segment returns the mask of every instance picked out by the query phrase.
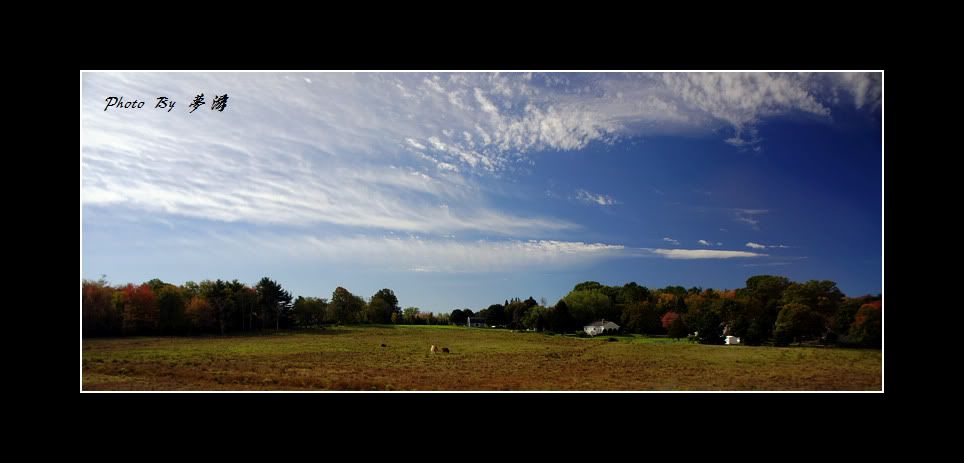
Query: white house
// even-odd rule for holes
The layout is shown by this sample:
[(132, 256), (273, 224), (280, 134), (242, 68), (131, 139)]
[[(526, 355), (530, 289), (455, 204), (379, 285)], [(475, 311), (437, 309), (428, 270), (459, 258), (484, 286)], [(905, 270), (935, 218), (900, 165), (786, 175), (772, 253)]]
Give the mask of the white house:
[(740, 338), (735, 336), (730, 335), (730, 330), (728, 325), (724, 325), (723, 335), (725, 336), (725, 341), (723, 342), (727, 345), (733, 345), (740, 344)]
[(602, 334), (608, 332), (616, 332), (621, 328), (616, 324), (610, 321), (603, 320), (599, 321), (596, 321), (584, 326), (584, 331), (591, 336)]

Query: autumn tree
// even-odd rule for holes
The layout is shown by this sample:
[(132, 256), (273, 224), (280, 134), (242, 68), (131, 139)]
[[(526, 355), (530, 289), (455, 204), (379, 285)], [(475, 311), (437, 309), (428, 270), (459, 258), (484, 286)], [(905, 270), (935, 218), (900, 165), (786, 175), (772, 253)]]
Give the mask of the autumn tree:
[(879, 302), (881, 298), (869, 295), (865, 295), (854, 298), (846, 298), (841, 305), (834, 317), (832, 325), (832, 330), (837, 333), (843, 335), (848, 334), (852, 325), (861, 306), (875, 302)]
[(154, 278), (143, 284), (148, 285), (156, 296), (165, 286), (170, 286), (170, 284), (163, 281), (157, 278)]
[(150, 286), (146, 284), (135, 286), (129, 283), (123, 290), (124, 301), (123, 320), (123, 332), (126, 334), (147, 334), (155, 332), (158, 326), (159, 319), (156, 301), (156, 297)]
[(670, 311), (663, 315), (660, 320), (662, 326), (665, 330), (669, 330), (669, 328), (672, 324), (672, 322), (676, 320), (681, 318), (680, 313)]
[(862, 305), (856, 314), (855, 319), (850, 328), (849, 334), (858, 343), (867, 346), (880, 347), (882, 343), (882, 301), (875, 301), (870, 303)]
[(201, 296), (194, 296), (188, 302), (185, 311), (187, 320), (192, 331), (197, 332), (207, 332), (211, 331), (217, 326), (217, 322), (213, 307)]
[(102, 279), (97, 281), (83, 280), (82, 285), (82, 333), (84, 337), (117, 335), (121, 334), (121, 330), (123, 315), (122, 311), (117, 311), (117, 306), (114, 302), (114, 289), (107, 285), (106, 281)]
[(680, 300), (684, 298), (685, 296), (678, 295), (671, 292), (661, 291), (655, 294), (656, 300), (655, 309), (658, 314), (662, 315), (670, 311), (679, 311), (680, 305)]

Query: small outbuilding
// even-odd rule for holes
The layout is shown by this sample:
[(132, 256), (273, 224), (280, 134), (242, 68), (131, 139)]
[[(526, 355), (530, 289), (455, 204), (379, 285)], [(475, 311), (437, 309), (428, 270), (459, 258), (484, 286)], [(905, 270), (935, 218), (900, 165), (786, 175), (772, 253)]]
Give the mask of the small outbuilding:
[(607, 333), (614, 333), (619, 331), (620, 326), (610, 321), (607, 321), (603, 319), (603, 320), (593, 322), (584, 326), (584, 331), (591, 336)]
[(467, 319), (466, 326), (471, 327), (487, 327), (485, 318), (479, 317), (468, 317)]
[(735, 345), (740, 344), (740, 337), (732, 336), (726, 336), (725, 340), (725, 344), (728, 345)]

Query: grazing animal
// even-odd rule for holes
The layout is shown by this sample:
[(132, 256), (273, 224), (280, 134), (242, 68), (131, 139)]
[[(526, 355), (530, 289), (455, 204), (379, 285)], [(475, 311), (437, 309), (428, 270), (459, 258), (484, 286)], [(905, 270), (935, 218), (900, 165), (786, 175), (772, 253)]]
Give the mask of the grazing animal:
[(447, 347), (443, 347), (442, 350), (443, 353), (448, 353), (450, 352), (448, 348)]
[(381, 344), (381, 347), (387, 347), (387, 345), (385, 344)]
[(438, 352), (438, 348), (433, 343), (430, 348), (430, 352), (433, 353), (433, 354)]

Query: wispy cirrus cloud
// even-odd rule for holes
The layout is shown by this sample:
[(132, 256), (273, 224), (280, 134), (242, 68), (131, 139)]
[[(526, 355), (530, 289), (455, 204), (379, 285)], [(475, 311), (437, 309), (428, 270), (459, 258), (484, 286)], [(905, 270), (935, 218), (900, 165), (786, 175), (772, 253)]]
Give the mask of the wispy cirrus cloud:
[(575, 198), (583, 202), (596, 204), (602, 206), (610, 206), (619, 203), (612, 197), (607, 195), (594, 193), (588, 191), (584, 189), (578, 189)]
[[(489, 73), (85, 73), (83, 77), (83, 201), (96, 206), (122, 204), (155, 213), (180, 214), (229, 221), (312, 223), (319, 221), (404, 230), (430, 230), (435, 223), (446, 229), (485, 229), (485, 220), (523, 224), (520, 230), (551, 230), (570, 225), (548, 217), (527, 222), (487, 206), (474, 176), (510, 171), (531, 161), (531, 154), (547, 150), (579, 150), (594, 142), (607, 142), (643, 134), (710, 133), (722, 124), (734, 127), (741, 144), (756, 123), (767, 117), (797, 111), (825, 117), (842, 94), (853, 94), (855, 107), (873, 107), (880, 81), (873, 75), (695, 73), (571, 74)], [(167, 95), (184, 105), (197, 93), (224, 94), (232, 95), (226, 112), (201, 111), (191, 114), (146, 109), (136, 113), (103, 109), (106, 96), (146, 99)], [(350, 170), (382, 171), (373, 182), (363, 181)], [(616, 204), (611, 196), (585, 194), (599, 205)], [(743, 213), (737, 219), (757, 227), (757, 214)], [(412, 177), (384, 170), (394, 164), (412, 172)]]
[(720, 242), (713, 243), (702, 239), (697, 241), (697, 243), (704, 246), (722, 246), (722, 243)]
[[(722, 259), (766, 256), (752, 252), (699, 249), (640, 249), (582, 241), (529, 240), (579, 230), (586, 226), (562, 218), (511, 212), (497, 204), (488, 190), (494, 179), (517, 174), (526, 166), (550, 159), (544, 152), (581, 150), (592, 144), (650, 135), (715, 135), (735, 146), (759, 146), (756, 126), (768, 117), (796, 113), (827, 119), (836, 103), (871, 111), (879, 106), (879, 78), (874, 75), (695, 74), (363, 73), (84, 73), (82, 80), (82, 201), (84, 209), (96, 209), (104, 224), (141, 217), (162, 223), (183, 220), (272, 230), (279, 241), (259, 241), (337, 262), (364, 255), (372, 264), (390, 254), (393, 267), (419, 271), (460, 271), (471, 268), (502, 269), (528, 265), (565, 266), (618, 256), (645, 255), (670, 259)], [(360, 239), (349, 233), (383, 231), (450, 235), (500, 236), (502, 241)], [(190, 115), (182, 110), (197, 93), (231, 95), (225, 112), (216, 112), (204, 107)], [(149, 100), (141, 111), (104, 110), (105, 97)], [(577, 199), (604, 207), (620, 203), (610, 195), (578, 189)], [(756, 228), (765, 209), (732, 209), (733, 219)], [(178, 100), (178, 109), (170, 113), (150, 108), (157, 95)], [(249, 244), (253, 241), (233, 237), (205, 242), (230, 249), (231, 240)], [(339, 231), (323, 239), (311, 233), (323, 226)], [(681, 241), (665, 236), (662, 241), (679, 247)]]
[(735, 131), (735, 135), (725, 141), (733, 146), (742, 147), (759, 143), (755, 126), (761, 117), (797, 110), (823, 116), (829, 115), (829, 109), (819, 102), (806, 88), (806, 79), (796, 74), (790, 75), (747, 73), (668, 73), (663, 75), (664, 82), (687, 103), (713, 117), (727, 122)]
[(730, 209), (734, 216), (735, 221), (748, 224), (752, 229), (759, 230), (759, 219), (756, 217), (768, 213), (770, 210), (762, 209), (749, 209), (738, 208), (734, 209)]
[(791, 246), (781, 245), (767, 245), (751, 242), (747, 242), (745, 246), (753, 249), (782, 248), (788, 248)]
[(833, 96), (830, 100), (834, 103), (840, 103), (844, 94), (848, 95), (853, 98), (853, 104), (858, 109), (866, 107), (874, 110), (880, 107), (882, 95), (882, 75), (878, 73), (860, 73), (844, 72), (842, 73), (829, 73), (824, 76), (831, 82), (830, 89)]
[(627, 258), (657, 258), (673, 260), (709, 260), (762, 257), (767, 255), (750, 252), (696, 249), (637, 248), (614, 243), (549, 240), (486, 239), (480, 240), (457, 240), (450, 237), (370, 235), (343, 235), (257, 230), (250, 231), (227, 229), (215, 231), (202, 228), (193, 228), (176, 236), (152, 235), (150, 250), (160, 258), (186, 262), (215, 260), (234, 266), (269, 267), (281, 262), (287, 265), (322, 263), (327, 266), (349, 266), (353, 268), (416, 272), (502, 272), (526, 269), (563, 269), (579, 267), (610, 259)]
[(759, 267), (780, 266), (791, 265), (791, 262), (772, 262), (770, 263), (758, 263), (746, 264), (742, 264), (743, 267)]
[[(402, 103), (405, 98), (381, 87), (394, 81), (389, 75), (314, 74), (304, 80), (283, 74), (190, 74), (184, 73), (110, 74), (84, 74), (82, 198), (85, 207), (128, 207), (151, 215), (162, 214), (217, 221), (309, 227), (321, 223), (405, 231), (440, 232), (467, 230), (505, 234), (534, 234), (577, 227), (574, 223), (547, 217), (519, 217), (489, 205), (477, 181), (460, 174), (456, 163), (473, 165), (471, 153), (454, 163), (436, 161), (431, 169), (405, 150), (424, 150), (433, 144), (447, 146), (439, 137), (420, 137), (419, 121), (400, 124), (378, 111)], [(199, 92), (226, 93), (232, 96), (224, 113), (201, 110), (191, 114), (144, 109), (139, 112), (104, 111), (103, 97), (118, 95), (129, 99), (165, 95), (182, 102)], [(418, 117), (423, 124), (430, 113)]]
[(587, 264), (607, 258), (627, 256), (624, 245), (551, 240), (460, 240), (413, 236), (402, 237), (361, 235), (351, 236), (331, 236), (301, 233), (255, 232), (200, 233), (195, 239), (201, 246), (222, 249), (234, 249), (229, 253), (255, 261), (283, 257), (286, 262), (306, 261), (340, 265), (351, 265), (357, 268), (372, 268), (418, 272), (497, 272), (536, 268), (567, 268)]
[(687, 260), (700, 259), (727, 259), (736, 258), (759, 257), (768, 256), (764, 254), (742, 251), (713, 250), (699, 249), (648, 249), (651, 253), (670, 259), (683, 259)]

